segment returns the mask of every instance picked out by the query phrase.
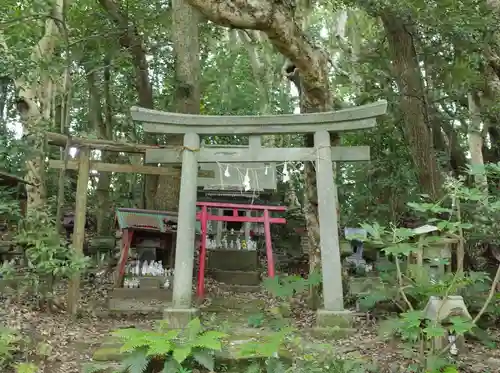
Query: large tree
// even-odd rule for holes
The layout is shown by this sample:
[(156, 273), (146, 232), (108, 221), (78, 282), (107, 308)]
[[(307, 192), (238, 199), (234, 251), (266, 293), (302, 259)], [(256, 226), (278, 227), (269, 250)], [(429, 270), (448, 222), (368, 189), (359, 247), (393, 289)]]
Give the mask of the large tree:
[[(295, 2), (263, 0), (257, 1), (229, 1), (222, 3), (215, 0), (206, 1), (202, 0), (188, 0), (190, 4), (201, 12), (206, 18), (218, 24), (232, 28), (258, 30), (264, 33), (275, 48), (291, 62), (286, 66), (286, 71), (293, 77), (300, 90), (300, 99), (301, 113), (327, 111), (332, 108), (332, 103), (329, 79), (329, 56), (321, 47), (313, 43), (304, 30), (304, 25), (309, 6), (301, 2), (299, 8)], [(316, 180), (313, 165), (307, 164), (305, 171), (305, 187), (306, 194), (304, 209), (309, 240), (309, 250), (310, 270), (318, 269), (320, 263), (318, 206)], [(311, 135), (306, 145), (311, 146)]]

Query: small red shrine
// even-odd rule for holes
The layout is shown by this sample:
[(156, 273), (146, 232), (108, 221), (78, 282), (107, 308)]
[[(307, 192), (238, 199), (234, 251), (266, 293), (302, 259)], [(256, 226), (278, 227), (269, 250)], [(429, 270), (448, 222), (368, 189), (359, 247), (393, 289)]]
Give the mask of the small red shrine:
[[(206, 240), (208, 232), (208, 221), (222, 222), (255, 223), (263, 223), (267, 262), (268, 277), (275, 277), (275, 268), (271, 236), (271, 224), (286, 224), (286, 218), (273, 216), (274, 213), (284, 213), (287, 207), (279, 206), (227, 203), (223, 202), (197, 202), (198, 211), (196, 217), (198, 224), (200, 255), (197, 286), (197, 296), (203, 299), (205, 292), (205, 266), (207, 253)], [(120, 258), (114, 285), (118, 287), (122, 285), (126, 265), (129, 255), (130, 247), (138, 244), (146, 239), (158, 241), (156, 245), (158, 249), (168, 251), (169, 262), (173, 265), (174, 259), (174, 245), (177, 228), (177, 216), (176, 212), (146, 210), (125, 208), (118, 208), (116, 215), (117, 225), (122, 234), (122, 242)], [(211, 213), (212, 209), (227, 210), (233, 211), (231, 215), (220, 215)], [(241, 212), (252, 211), (254, 216), (247, 214), (241, 215)]]

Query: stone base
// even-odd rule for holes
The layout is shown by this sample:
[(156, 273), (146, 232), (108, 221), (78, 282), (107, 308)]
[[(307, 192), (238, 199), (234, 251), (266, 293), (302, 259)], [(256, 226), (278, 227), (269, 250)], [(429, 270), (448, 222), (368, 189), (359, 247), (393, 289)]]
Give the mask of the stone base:
[(210, 270), (210, 276), (219, 282), (227, 284), (236, 285), (245, 285), (256, 286), (260, 285), (261, 281), (260, 276), (260, 272), (256, 271), (238, 271), (216, 270)]
[(183, 328), (193, 319), (199, 316), (199, 310), (195, 308), (183, 309), (167, 308), (163, 310), (163, 317), (167, 322), (169, 328), (175, 329), (179, 329)]
[(339, 311), (331, 311), (322, 309), (317, 311), (317, 327), (324, 328), (344, 328), (349, 329), (351, 325), (352, 321), (352, 312), (347, 310)]
[(352, 328), (328, 327), (313, 327), (309, 332), (312, 336), (317, 338), (324, 339), (344, 339), (348, 337), (356, 334), (357, 330)]

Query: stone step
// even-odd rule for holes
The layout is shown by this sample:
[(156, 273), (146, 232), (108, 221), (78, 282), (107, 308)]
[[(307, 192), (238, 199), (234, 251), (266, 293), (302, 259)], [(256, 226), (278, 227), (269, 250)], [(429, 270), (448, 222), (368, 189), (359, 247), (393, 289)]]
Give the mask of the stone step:
[(250, 298), (246, 300), (238, 299), (229, 297), (225, 298), (214, 298), (210, 300), (210, 304), (206, 307), (205, 311), (212, 312), (223, 312), (229, 310), (239, 310), (247, 312), (253, 312), (262, 311), (266, 306), (266, 302), (261, 299), (254, 299)]
[(110, 298), (115, 299), (124, 299), (128, 300), (132, 299), (139, 300), (152, 300), (171, 301), (172, 297), (172, 289), (146, 288), (114, 288), (110, 294)]
[(112, 317), (121, 317), (119, 318), (141, 315), (145, 316), (148, 319), (155, 319), (159, 320), (163, 318), (163, 310), (171, 306), (171, 303), (158, 304), (150, 305), (142, 303), (119, 300), (114, 300), (110, 299), (108, 309), (103, 311), (97, 315), (102, 318)]
[(223, 249), (225, 250), (208, 250), (208, 270), (240, 271), (255, 271), (259, 268), (258, 251)]
[(236, 285), (221, 283), (219, 287), (220, 287), (221, 290), (230, 292), (239, 293), (257, 293), (261, 291), (262, 289), (263, 288), (259, 285)]
[(261, 280), (260, 277), (260, 273), (256, 271), (230, 271), (214, 270), (210, 270), (210, 276), (219, 282), (232, 285), (246, 285), (255, 286), (260, 285)]

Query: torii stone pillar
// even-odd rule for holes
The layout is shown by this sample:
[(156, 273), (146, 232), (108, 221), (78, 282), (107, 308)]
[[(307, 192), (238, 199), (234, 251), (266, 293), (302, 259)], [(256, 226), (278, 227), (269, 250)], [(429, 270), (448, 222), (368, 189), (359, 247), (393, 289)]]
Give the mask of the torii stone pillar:
[[(356, 130), (374, 127), (376, 123), (376, 117), (385, 114), (387, 106), (386, 100), (377, 103), (331, 112), (290, 115), (252, 116), (209, 116), (169, 113), (140, 108), (131, 108), (132, 119), (143, 122), (144, 133), (184, 134), (185, 140), (182, 152), (182, 178), (179, 211), (176, 262), (174, 282), (174, 307), (165, 311), (165, 316), (171, 319), (175, 314), (175, 325), (185, 322), (195, 311), (191, 306), (191, 297), (193, 266), (195, 225), (197, 163), (283, 162), (304, 161), (316, 162), (320, 228), (320, 241), (322, 265), (324, 308), (318, 312), (318, 324), (322, 326), (343, 325), (348, 315), (343, 306), (342, 276), (337, 213), (337, 200), (333, 169), (333, 162), (351, 161), (365, 161), (370, 159), (369, 147), (358, 146), (356, 147), (330, 146), (330, 133)], [(260, 135), (280, 133), (314, 133), (315, 148), (266, 148), (260, 146)], [(199, 146), (199, 135), (250, 135), (250, 143), (255, 145), (248, 148), (202, 148), (196, 151)], [(179, 148), (160, 148), (146, 151), (145, 163), (179, 163)]]
[(181, 180), (179, 202), (175, 258), (175, 268), (173, 288), (173, 307), (164, 311), (166, 318), (169, 322), (169, 326), (173, 328), (180, 328), (187, 324), (193, 316), (197, 314), (197, 310), (191, 307), (192, 297), (192, 285), (195, 251), (197, 186), (198, 164), (196, 153), (199, 149), (200, 145), (200, 136), (195, 133), (189, 132), (184, 135), (183, 147), (181, 151), (182, 155), (182, 159)]

